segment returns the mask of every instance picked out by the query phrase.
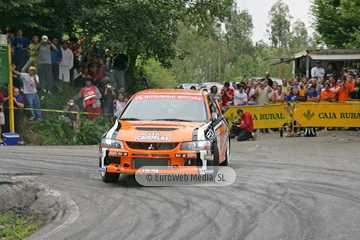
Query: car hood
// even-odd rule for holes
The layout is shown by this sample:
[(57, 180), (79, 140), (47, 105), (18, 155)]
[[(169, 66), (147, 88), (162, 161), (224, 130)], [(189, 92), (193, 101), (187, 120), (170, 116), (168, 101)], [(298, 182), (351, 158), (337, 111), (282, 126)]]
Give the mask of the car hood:
[(207, 128), (209, 124), (202, 122), (186, 122), (164, 121), (119, 121), (119, 130), (116, 139), (129, 142), (169, 142), (176, 143), (188, 141), (192, 141), (194, 139), (201, 139), (203, 136), (205, 128)]

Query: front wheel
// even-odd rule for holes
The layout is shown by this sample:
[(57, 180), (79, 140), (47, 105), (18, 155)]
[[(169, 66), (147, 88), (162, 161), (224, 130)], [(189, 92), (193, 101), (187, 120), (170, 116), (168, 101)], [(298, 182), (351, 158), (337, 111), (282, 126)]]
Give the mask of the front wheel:
[(229, 139), (227, 146), (225, 154), (225, 160), (223, 162), (222, 161), (220, 165), (223, 166), (228, 166), (229, 162), (230, 150), (230, 141)]
[(213, 161), (207, 161), (207, 162), (208, 169), (213, 169), (213, 176), (217, 176), (216, 175), (218, 171), (219, 163), (219, 150), (216, 144), (214, 144), (213, 157)]
[(117, 182), (119, 178), (120, 174), (121, 173), (113, 173), (105, 172), (108, 170), (106, 169), (105, 171), (101, 171), (101, 176), (103, 181), (109, 183)]

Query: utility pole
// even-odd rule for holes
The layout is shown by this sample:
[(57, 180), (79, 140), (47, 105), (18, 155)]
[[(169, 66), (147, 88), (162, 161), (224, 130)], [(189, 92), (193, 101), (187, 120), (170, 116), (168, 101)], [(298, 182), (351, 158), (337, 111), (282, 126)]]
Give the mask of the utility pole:
[(220, 62), (221, 58), (221, 51), (220, 38), (218, 41), (219, 52), (218, 57), (218, 81), (220, 84), (221, 80), (221, 60)]

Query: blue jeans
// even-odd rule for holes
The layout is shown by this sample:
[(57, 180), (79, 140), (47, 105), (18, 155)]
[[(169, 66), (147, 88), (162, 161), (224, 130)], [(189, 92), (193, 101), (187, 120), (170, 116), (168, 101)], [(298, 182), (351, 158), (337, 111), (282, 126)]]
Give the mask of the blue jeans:
[[(37, 93), (33, 93), (31, 94), (25, 94), (28, 103), (28, 107), (30, 108), (33, 108), (40, 109), (40, 101)], [(30, 117), (36, 117), (36, 119), (41, 119), (41, 111), (39, 110), (30, 110)]]

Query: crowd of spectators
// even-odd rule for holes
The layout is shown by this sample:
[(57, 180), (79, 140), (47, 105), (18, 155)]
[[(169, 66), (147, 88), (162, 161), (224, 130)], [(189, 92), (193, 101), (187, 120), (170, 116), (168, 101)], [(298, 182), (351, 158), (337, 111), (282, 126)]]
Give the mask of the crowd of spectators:
[[(75, 101), (82, 99), (84, 108), (87, 112), (94, 113), (86, 115), (89, 120), (101, 116), (107, 119), (113, 118), (115, 112), (121, 111), (130, 97), (125, 91), (126, 80), (125, 73), (128, 69), (129, 58), (121, 51), (109, 48), (105, 49), (102, 45), (94, 41), (89, 45), (84, 42), (89, 41), (85, 38), (79, 40), (74, 34), (70, 34), (66, 40), (54, 37), (50, 40), (46, 35), (38, 36), (32, 36), (31, 42), (24, 36), (22, 30), (17, 30), (15, 34), (11, 29), (7, 28), (8, 43), (11, 47), (12, 53), (14, 96), (14, 106), (19, 107), (24, 106), (24, 97), (29, 108), (41, 109), (38, 91), (50, 94), (72, 86), (81, 90), (71, 99), (59, 99), (68, 103), (63, 110), (78, 109)], [(360, 85), (360, 75), (358, 70), (353, 68), (350, 64), (340, 72), (334, 69), (333, 64), (329, 63), (326, 70), (321, 67), (321, 62), (316, 60), (316, 66), (311, 69), (311, 78), (295, 78), (291, 80), (283, 79), (281, 84), (271, 79), (270, 72), (266, 72), (264, 78), (257, 80), (250, 79), (244, 82), (245, 74), (238, 84), (226, 82), (223, 88), (218, 90), (216, 86), (211, 87), (210, 92), (224, 107), (231, 106), (259, 105), (268, 103), (302, 101), (310, 101), (314, 102), (325, 101), (343, 101), (349, 99), (360, 99), (359, 89)], [(80, 121), (77, 121), (78, 116), (69, 114), (61, 117), (74, 127), (74, 130), (79, 130)], [(139, 79), (144, 88), (154, 88), (149, 82), (144, 72), (140, 70)], [(35, 121), (41, 119), (41, 110), (29, 110), (29, 121)], [(4, 117), (0, 119), (0, 126), (5, 118), (5, 126), (8, 121), (6, 107)], [(8, 106), (8, 99), (3, 97), (0, 101), (5, 101), (5, 107)], [(15, 119), (18, 126), (18, 119)]]
[[(128, 71), (128, 57), (120, 50), (115, 51), (104, 43), (90, 42), (87, 38), (79, 39), (73, 33), (64, 39), (56, 37), (49, 38), (45, 35), (32, 36), (30, 41), (24, 36), (21, 29), (14, 31), (10, 28), (6, 28), (5, 32), (12, 52), (12, 69), (14, 92), (14, 107), (25, 107), (36, 109), (41, 109), (38, 91), (48, 94), (53, 94), (54, 92), (65, 91), (72, 87), (80, 89), (79, 93), (70, 99), (58, 99), (67, 103), (62, 110), (69, 111), (80, 111), (80, 107), (76, 105), (76, 100), (83, 99), (83, 106), (86, 111), (95, 114), (87, 114), (86, 118), (91, 119), (102, 117), (106, 119), (113, 119), (115, 112), (122, 110), (130, 96), (125, 92), (126, 78), (125, 72)], [(9, 132), (8, 105), (8, 94), (0, 95), (0, 104), (5, 103), (4, 110), (0, 107), (0, 126), (5, 125), (5, 130)], [(73, 129), (79, 132), (80, 122), (78, 114), (66, 113), (59, 117), (75, 128)], [(30, 110), (28, 120), (34, 122), (41, 119), (41, 110)], [(144, 89), (152, 87), (142, 70), (139, 74), (139, 79)], [(15, 109), (15, 131), (19, 125), (19, 118), (18, 109)]]
[[(360, 76), (357, 71), (349, 68), (344, 69), (343, 76), (336, 78), (337, 76), (330, 63), (327, 71), (318, 69), (319, 63), (317, 63), (317, 67), (312, 68), (313, 77), (309, 79), (305, 77), (301, 78), (295, 78), (289, 81), (284, 78), (280, 84), (270, 78), (270, 74), (267, 72), (265, 77), (255, 81), (251, 79), (245, 82), (238, 83), (234, 82), (230, 88), (230, 82), (225, 82), (224, 87), (219, 94), (216, 85), (209, 90), (214, 96), (221, 103), (223, 107), (232, 106), (237, 106), (272, 103), (281, 102), (307, 101), (318, 102), (320, 101), (339, 102), (352, 99), (360, 99), (359, 88), (360, 90)], [(351, 72), (346, 71), (351, 69)]]

